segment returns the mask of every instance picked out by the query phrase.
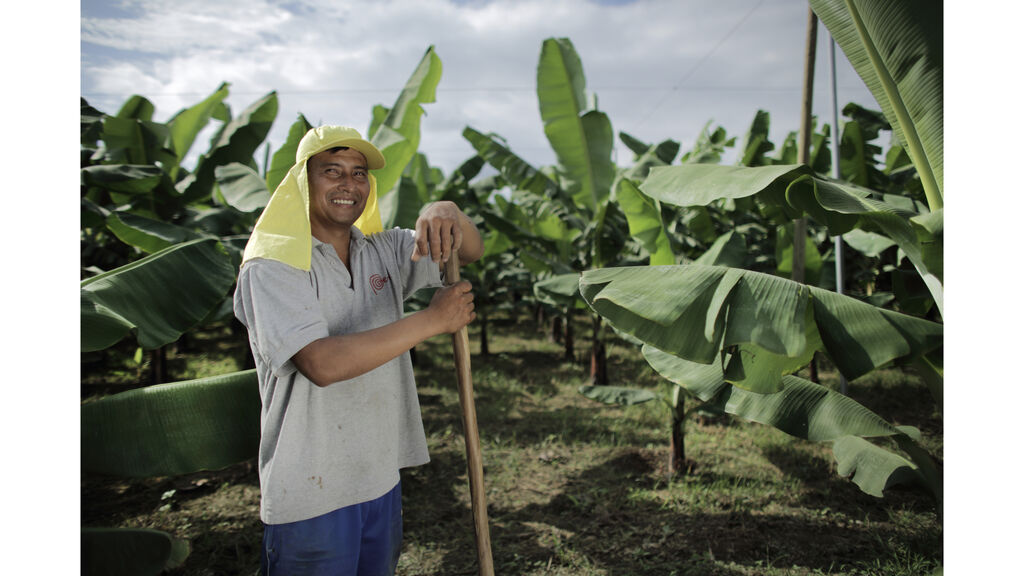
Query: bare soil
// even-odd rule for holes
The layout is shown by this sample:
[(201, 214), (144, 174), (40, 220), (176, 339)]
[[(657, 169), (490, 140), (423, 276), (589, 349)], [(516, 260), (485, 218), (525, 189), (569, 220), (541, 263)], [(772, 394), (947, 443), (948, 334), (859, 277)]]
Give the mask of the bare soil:
[[(893, 489), (882, 500), (867, 495), (835, 472), (830, 446), (802, 441), (766, 427), (727, 417), (694, 416), (686, 425), (687, 474), (668, 476), (668, 411), (653, 404), (623, 408), (600, 405), (577, 394), (576, 387), (587, 382), (588, 342), (579, 336), (577, 362), (564, 362), (561, 347), (527, 323), (492, 325), (489, 357), (473, 356), (476, 401), (483, 446), (493, 557), (498, 574), (692, 575), (811, 574), (927, 574), (942, 561), (942, 524), (931, 498), (917, 489)], [(81, 525), (157, 528), (190, 541), (189, 560), (172, 575), (258, 575), (261, 526), (258, 515), (259, 487), (254, 460), (221, 470), (178, 477), (134, 480), (83, 475), (81, 481)], [(477, 571), (461, 423), (448, 342), (439, 337), (416, 348), (417, 376), (432, 462), (403, 472), (405, 537), (398, 575), (476, 575)], [(919, 426), (931, 451), (941, 457), (942, 421), (924, 387), (896, 369), (879, 378), (850, 383), (853, 396), (895, 423)], [(608, 370), (615, 384), (656, 388), (662, 385), (636, 351), (623, 342), (609, 345)], [(220, 338), (222, 353), (242, 357), (231, 338)]]

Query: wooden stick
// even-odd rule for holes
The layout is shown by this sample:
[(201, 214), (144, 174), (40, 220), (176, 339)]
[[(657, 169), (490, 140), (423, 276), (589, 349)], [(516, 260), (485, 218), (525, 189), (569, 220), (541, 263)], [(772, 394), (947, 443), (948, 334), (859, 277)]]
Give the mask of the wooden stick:
[[(463, 327), (452, 335), (454, 358), (456, 369), (465, 440), (472, 510), (477, 548), (479, 571), (480, 576), (494, 576), (494, 570), (491, 550), (483, 475), (483, 467), (472, 383), (468, 334), (467, 328)], [(450, 285), (460, 282), (460, 275), (458, 255), (454, 250), (448, 261), (444, 264), (445, 284)]]

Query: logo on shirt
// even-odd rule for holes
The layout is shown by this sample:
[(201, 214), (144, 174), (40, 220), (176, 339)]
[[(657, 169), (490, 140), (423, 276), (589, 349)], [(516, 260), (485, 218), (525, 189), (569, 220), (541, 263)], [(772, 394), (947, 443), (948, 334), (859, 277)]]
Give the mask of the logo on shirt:
[(381, 276), (380, 274), (372, 274), (369, 279), (370, 286), (373, 291), (375, 295), (384, 288), (389, 279), (389, 278)]

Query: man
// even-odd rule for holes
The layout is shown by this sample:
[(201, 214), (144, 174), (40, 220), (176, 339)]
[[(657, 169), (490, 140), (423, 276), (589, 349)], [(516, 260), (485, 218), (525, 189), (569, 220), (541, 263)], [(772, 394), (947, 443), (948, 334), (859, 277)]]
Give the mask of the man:
[(461, 262), (474, 262), (484, 252), (480, 235), (472, 221), (451, 202), (432, 203), (423, 209), (414, 230), (382, 230), (376, 204), (376, 181), (370, 170), (384, 167), (384, 155), (350, 127), (326, 126), (310, 130), (299, 144), (295, 163), (264, 210), (246, 247), (234, 300), (235, 314), (247, 328), (259, 378), (262, 403), (259, 472), (261, 488), (261, 518), (265, 526), (261, 565), (265, 575), (340, 574), (359, 576), (393, 574), (401, 548), (400, 469), (429, 462), (408, 349), (431, 336), (457, 331), (475, 318), (469, 283), (463, 282), (438, 290), (427, 309), (405, 316), (402, 302), (419, 288), (441, 285), (440, 266), (455, 250)]

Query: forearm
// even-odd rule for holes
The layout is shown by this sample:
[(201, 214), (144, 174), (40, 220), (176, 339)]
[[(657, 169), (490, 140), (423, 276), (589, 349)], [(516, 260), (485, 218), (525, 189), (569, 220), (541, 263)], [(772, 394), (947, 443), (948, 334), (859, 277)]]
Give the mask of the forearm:
[(460, 227), (462, 231), (462, 243), (458, 251), (460, 265), (464, 265), (478, 260), (482, 257), (484, 249), (482, 238), (474, 222), (463, 212), (460, 216)]
[(322, 387), (365, 374), (397, 357), (421, 342), (444, 331), (442, 326), (432, 320), (427, 309), (409, 315), (393, 323), (363, 332), (326, 337), (311, 343), (295, 354), (292, 359), (298, 370), (316, 385)]

